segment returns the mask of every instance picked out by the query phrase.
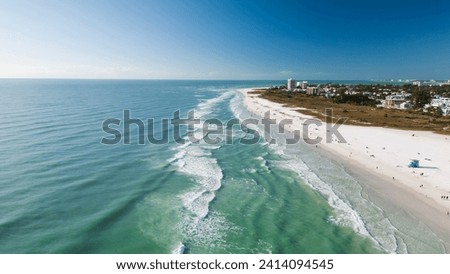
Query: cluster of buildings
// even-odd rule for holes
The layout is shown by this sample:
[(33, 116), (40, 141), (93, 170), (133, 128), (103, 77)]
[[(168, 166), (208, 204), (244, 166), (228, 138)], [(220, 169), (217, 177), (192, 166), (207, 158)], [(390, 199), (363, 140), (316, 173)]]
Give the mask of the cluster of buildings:
[(435, 96), (431, 101), (430, 105), (429, 106), (437, 108), (440, 108), (441, 110), (442, 115), (445, 116), (450, 115), (450, 98), (447, 98), (439, 96)]
[(287, 84), (286, 89), (289, 91), (297, 92), (301, 92), (305, 93), (309, 95), (319, 95), (322, 91), (321, 87), (319, 86), (308, 86), (308, 81), (297, 81), (291, 78), (287, 80)]
[(437, 86), (450, 85), (450, 80), (444, 81), (429, 80), (425, 81), (424, 80), (408, 79), (404, 80), (400, 79), (397, 80), (391, 79), (390, 82), (396, 82), (410, 84), (417, 86)]
[(413, 106), (410, 100), (411, 94), (407, 93), (403, 93), (405, 94), (399, 94), (389, 95), (385, 97), (385, 100), (381, 100), (381, 104), (378, 106), (386, 108), (403, 109), (409, 109), (413, 107)]
[(306, 90), (308, 86), (308, 82), (306, 81), (301, 81), (297, 82), (297, 81), (291, 78), (287, 80), (287, 90), (290, 91), (299, 91)]
[[(381, 105), (378, 105), (381, 107), (399, 109), (412, 109), (413, 105), (410, 99), (411, 95), (412, 94), (407, 93), (403, 94), (398, 94), (386, 96), (385, 100), (383, 100)], [(439, 109), (444, 117), (450, 115), (450, 98), (443, 97), (439, 96), (435, 96), (430, 103), (425, 105), (424, 108), (425, 110), (432, 108)]]
[[(371, 92), (369, 91), (356, 91), (349, 85), (344, 93), (349, 95), (360, 94), (366, 95), (371, 99), (378, 101), (377, 107), (397, 109), (405, 110), (413, 108), (413, 103), (411, 99), (412, 94), (405, 91), (394, 92), (387, 88), (380, 88)], [(322, 87), (319, 85), (313, 85), (309, 86), (307, 81), (297, 81), (291, 78), (287, 80), (286, 91), (301, 92), (310, 95), (320, 95), (329, 98), (336, 96), (337, 92), (336, 88), (332, 86), (326, 86)], [(450, 115), (450, 98), (436, 96), (432, 99), (430, 104), (425, 105), (424, 109), (434, 108), (436, 109), (440, 109), (443, 116)], [(419, 86), (424, 83), (419, 81), (411, 80), (413, 85)], [(450, 84), (450, 79), (446, 84)]]

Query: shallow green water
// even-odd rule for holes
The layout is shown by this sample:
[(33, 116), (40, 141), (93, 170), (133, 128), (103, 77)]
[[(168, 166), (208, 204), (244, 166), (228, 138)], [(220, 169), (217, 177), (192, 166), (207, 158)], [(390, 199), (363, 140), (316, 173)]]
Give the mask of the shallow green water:
[[(1, 101), (0, 148), (0, 253), (172, 253), (182, 242), (186, 253), (363, 253), (399, 251), (392, 235), (380, 235), (375, 225), (386, 218), (379, 212), (367, 213), (371, 206), (359, 193), (353, 198), (338, 188), (349, 189), (358, 185), (343, 174), (338, 165), (330, 163), (324, 176), (315, 176), (321, 172), (314, 168), (315, 159), (322, 159), (302, 146), (294, 149), (270, 147), (262, 141), (253, 145), (244, 145), (239, 143), (214, 145), (170, 142), (162, 145), (149, 144), (139, 145), (137, 126), (132, 127), (132, 144), (105, 145), (100, 143), (102, 137), (112, 137), (101, 130), (102, 122), (109, 118), (123, 119), (123, 109), (129, 109), (133, 118), (149, 119), (171, 118), (174, 111), (181, 110), (182, 117), (193, 108), (201, 119), (216, 118), (224, 121), (238, 117), (242, 119), (251, 116), (241, 107), (237, 88), (280, 84), (276, 82), (188, 81), (100, 81), (78, 80), (0, 80)], [(235, 141), (246, 134), (236, 129)], [(156, 123), (156, 135), (161, 134), (160, 123)], [(302, 160), (306, 154), (311, 170)], [(333, 181), (340, 183), (333, 187)]]

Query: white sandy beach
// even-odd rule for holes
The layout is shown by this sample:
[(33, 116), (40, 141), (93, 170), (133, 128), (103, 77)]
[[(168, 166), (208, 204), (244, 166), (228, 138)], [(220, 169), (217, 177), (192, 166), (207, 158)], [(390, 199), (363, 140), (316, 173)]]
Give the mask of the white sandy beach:
[[(442, 197), (450, 197), (450, 136), (441, 135), (429, 132), (400, 130), (386, 128), (343, 125), (339, 127), (339, 132), (346, 139), (346, 143), (338, 143), (336, 136), (331, 143), (325, 142), (326, 134), (326, 126), (317, 127), (312, 124), (309, 129), (309, 136), (312, 140), (318, 137), (323, 138), (317, 147), (341, 162), (349, 169), (355, 168), (364, 171), (364, 175), (359, 177), (369, 176), (371, 180), (375, 178), (379, 181), (380, 193), (387, 195), (400, 195), (405, 197), (390, 197), (399, 201), (400, 205), (426, 224), (444, 240), (448, 250), (450, 234), (450, 217), (448, 213), (450, 209), (450, 200)], [(270, 110), (272, 119), (276, 119), (277, 123), (283, 119), (293, 119), (292, 126), (286, 126), (288, 130), (299, 130), (303, 133), (303, 122), (307, 119), (312, 117), (300, 113), (295, 109), (263, 99), (256, 95), (247, 93), (250, 89), (242, 90), (245, 95), (244, 104), (250, 111), (260, 116)], [(420, 161), (420, 168), (409, 168), (408, 165), (412, 158)]]

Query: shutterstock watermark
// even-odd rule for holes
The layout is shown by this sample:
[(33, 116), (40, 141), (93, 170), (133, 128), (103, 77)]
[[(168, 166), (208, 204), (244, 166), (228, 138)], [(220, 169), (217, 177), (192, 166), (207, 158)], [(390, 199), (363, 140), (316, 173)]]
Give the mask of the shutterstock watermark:
[[(317, 119), (305, 119), (301, 124), (301, 130), (293, 128), (293, 119), (276, 119), (271, 116), (271, 112), (267, 111), (261, 119), (251, 118), (240, 120), (236, 118), (224, 121), (215, 118), (203, 120), (196, 118), (194, 110), (188, 112), (186, 117), (181, 118), (179, 110), (175, 111), (171, 118), (164, 118), (157, 121), (152, 117), (145, 121), (137, 118), (131, 118), (131, 110), (124, 110), (122, 119), (115, 118), (107, 119), (102, 122), (102, 130), (109, 136), (101, 138), (101, 143), (106, 145), (131, 144), (131, 140), (136, 140), (138, 144), (143, 145), (147, 142), (151, 144), (165, 144), (173, 141), (182, 145), (187, 142), (213, 144), (213, 145), (222, 143), (229, 144), (236, 142), (243, 144), (257, 144), (262, 138), (270, 144), (275, 144), (278, 139), (272, 137), (282, 133), (286, 144), (295, 144), (303, 141), (309, 144), (318, 144), (324, 141), (329, 143), (334, 140), (340, 143), (347, 143), (339, 131), (339, 127), (345, 122), (346, 118), (340, 118), (334, 122), (332, 109), (325, 109), (326, 124)], [(236, 138), (237, 129), (246, 134), (244, 137)], [(137, 132), (137, 136), (131, 138), (133, 126)], [(154, 129), (159, 125), (159, 130)]]

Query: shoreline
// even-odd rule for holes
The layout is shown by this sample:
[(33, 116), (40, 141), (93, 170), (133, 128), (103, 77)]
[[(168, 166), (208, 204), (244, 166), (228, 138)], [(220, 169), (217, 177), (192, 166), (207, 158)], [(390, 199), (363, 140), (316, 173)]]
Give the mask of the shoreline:
[[(446, 214), (450, 209), (450, 200), (439, 198), (443, 196), (450, 196), (450, 140), (448, 136), (427, 132), (347, 125), (339, 126), (339, 132), (347, 139), (347, 143), (338, 143), (334, 137), (331, 143), (322, 142), (317, 145), (317, 150), (322, 154), (343, 166), (347, 173), (354, 177), (363, 188), (370, 199), (389, 207), (391, 211), (400, 212), (409, 216), (427, 227), (441, 240), (446, 252), (450, 252), (450, 216)], [(304, 120), (313, 117), (300, 113), (293, 108), (261, 98), (256, 94), (248, 94), (252, 89), (239, 90), (244, 94), (244, 105), (249, 111), (262, 117), (265, 111), (271, 110), (271, 119), (275, 119), (277, 123), (283, 119), (292, 119), (293, 123), (285, 128), (290, 131), (299, 130), (303, 133), (302, 124)], [(309, 137), (313, 139), (320, 137), (325, 140), (326, 130), (324, 126), (320, 127), (310, 126)], [(407, 168), (410, 159), (419, 159), (422, 168)]]
[[(361, 186), (371, 201), (382, 208), (385, 213), (388, 206), (390, 212), (400, 212), (407, 215), (405, 218), (412, 225), (422, 224), (432, 231), (442, 242), (446, 253), (450, 253), (450, 217), (445, 214), (441, 214), (442, 208), (429, 197), (419, 194), (412, 189), (401, 184), (394, 183), (388, 179), (372, 172), (347, 159), (343, 159), (341, 155), (338, 155), (331, 151), (325, 149), (319, 152), (334, 161), (340, 164), (348, 174), (354, 178)], [(393, 221), (390, 217), (391, 222)]]

